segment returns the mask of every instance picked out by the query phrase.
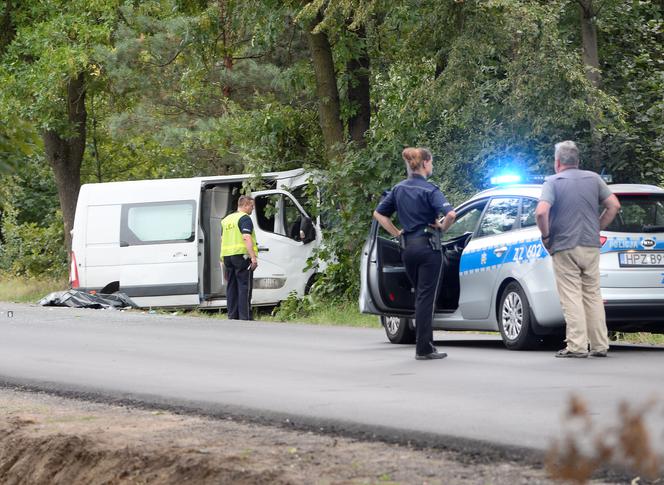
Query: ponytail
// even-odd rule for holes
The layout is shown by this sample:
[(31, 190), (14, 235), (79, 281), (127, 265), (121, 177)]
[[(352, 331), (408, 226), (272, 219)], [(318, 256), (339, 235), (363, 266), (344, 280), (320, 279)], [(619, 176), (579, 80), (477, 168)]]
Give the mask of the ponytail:
[(424, 148), (420, 148), (406, 147), (402, 152), (402, 156), (404, 160), (408, 165), (411, 172), (416, 171), (422, 168), (424, 162), (432, 159), (432, 154), (428, 149)]

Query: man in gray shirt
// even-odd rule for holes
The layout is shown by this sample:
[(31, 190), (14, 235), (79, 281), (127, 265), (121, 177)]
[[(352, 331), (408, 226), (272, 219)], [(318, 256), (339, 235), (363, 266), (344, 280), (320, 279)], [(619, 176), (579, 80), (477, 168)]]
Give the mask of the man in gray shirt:
[(620, 209), (620, 203), (598, 174), (579, 169), (579, 150), (573, 141), (565, 141), (555, 145), (555, 175), (546, 179), (536, 211), (537, 225), (541, 232), (543, 244), (552, 256), (557, 287), (566, 324), (566, 348), (559, 351), (555, 357), (606, 357), (609, 346), (605, 314), (600, 288), (599, 266), (600, 250), (600, 232), (610, 224)]

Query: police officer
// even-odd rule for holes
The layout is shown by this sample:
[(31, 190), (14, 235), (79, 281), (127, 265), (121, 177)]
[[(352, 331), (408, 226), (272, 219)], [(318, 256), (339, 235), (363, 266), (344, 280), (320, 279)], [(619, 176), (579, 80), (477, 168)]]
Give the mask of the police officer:
[[(433, 160), (429, 150), (422, 148), (405, 148), (402, 155), (408, 167), (409, 177), (396, 185), (380, 203), (372, 215), (391, 235), (402, 239), (402, 258), (408, 277), (416, 292), (415, 311), (416, 333), (416, 360), (442, 359), (448, 355), (443, 352), (438, 352), (433, 343), (432, 321), (434, 305), (442, 268), (442, 253), (439, 245), (432, 244), (432, 237), (441, 236), (435, 231), (444, 231), (453, 224), (456, 214), (440, 190), (434, 185), (426, 181), (433, 173)], [(399, 230), (390, 219), (395, 210), (403, 229)], [(445, 215), (441, 223), (438, 218), (441, 213)]]
[(241, 196), (238, 201), (238, 211), (227, 216), (221, 222), (222, 229), (221, 256), (225, 270), (225, 276), (227, 283), (227, 306), (229, 319), (251, 320), (252, 272), (257, 268), (257, 254), (258, 250), (253, 223), (250, 216), (254, 208), (254, 199), (249, 196)]

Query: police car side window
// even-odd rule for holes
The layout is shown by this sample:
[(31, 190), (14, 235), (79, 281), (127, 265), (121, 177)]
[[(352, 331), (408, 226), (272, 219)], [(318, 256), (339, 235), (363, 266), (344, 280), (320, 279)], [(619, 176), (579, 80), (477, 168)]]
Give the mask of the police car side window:
[(474, 233), (481, 215), (486, 204), (486, 200), (482, 202), (474, 205), (472, 207), (460, 210), (455, 222), (444, 234), (444, 240), (447, 241), (459, 237), (468, 232)]
[(478, 237), (496, 235), (509, 231), (514, 228), (517, 218), (519, 210), (519, 198), (495, 198), (491, 200), (482, 220), (479, 227)]
[(522, 202), (520, 218), (520, 227), (523, 228), (530, 227), (536, 225), (535, 210), (538, 203), (536, 199), (527, 198), (523, 198)]

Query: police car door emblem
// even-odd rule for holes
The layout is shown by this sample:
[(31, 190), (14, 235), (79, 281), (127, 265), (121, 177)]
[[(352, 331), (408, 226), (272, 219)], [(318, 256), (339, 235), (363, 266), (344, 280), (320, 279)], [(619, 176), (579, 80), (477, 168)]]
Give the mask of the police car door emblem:
[(647, 238), (649, 239), (644, 239), (641, 241), (641, 245), (645, 248), (648, 249), (653, 248), (656, 244), (656, 243), (653, 239)]
[(483, 252), (481, 256), (481, 261), (480, 261), (482, 265), (485, 265), (487, 261), (487, 256), (486, 252)]

